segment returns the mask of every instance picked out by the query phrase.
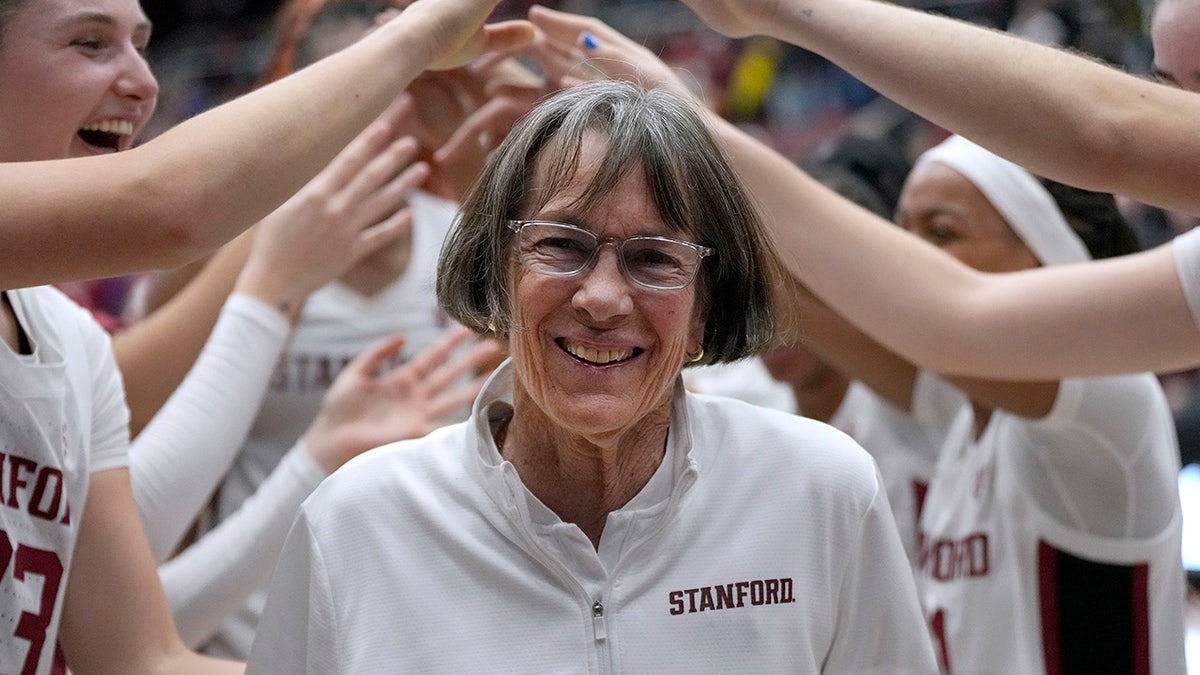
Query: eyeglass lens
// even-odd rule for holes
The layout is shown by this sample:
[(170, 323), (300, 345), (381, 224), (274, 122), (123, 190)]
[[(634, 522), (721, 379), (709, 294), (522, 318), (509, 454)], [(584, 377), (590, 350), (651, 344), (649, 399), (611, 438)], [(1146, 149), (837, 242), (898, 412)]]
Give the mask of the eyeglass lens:
[[(576, 274), (592, 263), (601, 244), (595, 234), (582, 229), (558, 224), (530, 222), (520, 227), (519, 246), (523, 263), (540, 273), (562, 276)], [(701, 258), (696, 250), (680, 242), (655, 237), (635, 236), (622, 241), (617, 246), (622, 268), (627, 276), (634, 282), (647, 287), (662, 289), (682, 288), (690, 283)]]

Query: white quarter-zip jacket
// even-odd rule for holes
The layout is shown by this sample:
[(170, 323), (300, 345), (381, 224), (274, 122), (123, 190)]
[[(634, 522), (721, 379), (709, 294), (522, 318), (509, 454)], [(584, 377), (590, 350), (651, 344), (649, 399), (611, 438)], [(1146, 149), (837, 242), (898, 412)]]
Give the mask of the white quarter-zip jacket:
[(355, 459), (324, 482), (304, 504), (281, 556), (248, 667), (250, 673), (571, 673), (650, 672), (936, 673), (935, 662), (910, 572), (875, 465), (862, 448), (830, 425), (724, 398), (690, 394), (677, 384), (665, 458), (642, 492), (609, 516), (597, 550), (576, 525), (563, 522), (526, 489), (513, 465), (501, 457), (493, 441), (492, 425), (511, 415), (512, 367), (507, 363), (494, 374), (464, 423), (441, 429), (422, 439), (391, 444)]

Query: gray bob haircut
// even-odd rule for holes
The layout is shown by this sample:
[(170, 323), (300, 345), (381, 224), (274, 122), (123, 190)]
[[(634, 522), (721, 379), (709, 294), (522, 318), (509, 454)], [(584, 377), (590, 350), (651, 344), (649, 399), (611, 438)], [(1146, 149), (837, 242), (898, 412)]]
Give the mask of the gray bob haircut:
[(492, 156), (462, 205), (462, 216), (444, 245), (438, 266), (437, 293), (441, 305), (452, 317), (470, 328), (505, 339), (516, 329), (508, 295), (516, 263), (512, 233), (506, 221), (531, 216), (555, 196), (555, 187), (568, 185), (578, 168), (581, 147), (587, 135), (597, 133), (608, 139), (607, 153), (589, 186), (581, 193), (574, 207), (584, 211), (608, 197), (629, 171), (642, 169), (656, 210), (668, 228), (716, 251), (703, 261), (696, 282), (698, 309), (707, 313), (700, 364), (734, 361), (761, 352), (770, 345), (775, 329), (773, 290), (781, 265), (740, 182), (696, 110), (672, 92), (615, 81), (597, 81), (571, 87), (545, 100), (519, 121)]

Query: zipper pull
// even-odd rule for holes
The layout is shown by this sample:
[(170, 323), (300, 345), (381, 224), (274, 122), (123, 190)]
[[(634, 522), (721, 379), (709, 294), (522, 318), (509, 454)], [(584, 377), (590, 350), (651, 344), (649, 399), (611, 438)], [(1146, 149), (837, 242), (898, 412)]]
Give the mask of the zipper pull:
[(594, 632), (596, 641), (605, 641), (607, 634), (606, 625), (604, 617), (604, 606), (598, 599), (591, 607), (593, 619)]

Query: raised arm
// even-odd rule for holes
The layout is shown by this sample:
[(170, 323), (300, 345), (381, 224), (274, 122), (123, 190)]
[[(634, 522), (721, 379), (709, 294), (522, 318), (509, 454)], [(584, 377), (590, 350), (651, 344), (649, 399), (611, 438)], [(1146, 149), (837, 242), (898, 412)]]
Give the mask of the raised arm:
[(755, 139), (714, 116), (712, 122), (736, 166), (761, 207), (789, 266), (817, 295), (868, 334), (925, 369), (955, 374), (1006, 379), (1057, 379), (1064, 376), (1176, 370), (1200, 364), (1200, 336), (1184, 297), (1170, 246), (1130, 256), (1002, 274), (987, 274), (973, 269), (830, 192)]
[(129, 453), (129, 468), (136, 502), (156, 562), (167, 559), (209, 499), (236, 456), (256, 416), (276, 363), (291, 330), (285, 316), (251, 297), (239, 294), (230, 297), (209, 339), (191, 371), (143, 431), (132, 442)]
[[(128, 391), (138, 392), (138, 403), (154, 418), (132, 445), (131, 466), (136, 497), (155, 553), (161, 560), (172, 548), (225, 473), (249, 431), (290, 328), (289, 320), (296, 319), (309, 293), (338, 277), (364, 256), (411, 227), (412, 215), (403, 202), (429, 173), (423, 164), (408, 165), (417, 150), (412, 138), (396, 139), (383, 153), (365, 153), (362, 140), (378, 128), (378, 121), (347, 147), (321, 173), (255, 227), (253, 250), (234, 287), (238, 294), (225, 303), (227, 313), (205, 344), (199, 359), (191, 367), (195, 347), (187, 333), (209, 333), (211, 292), (183, 296), (131, 329), (145, 351), (116, 351)], [(181, 334), (176, 354), (166, 355)], [(156, 411), (167, 394), (171, 397)], [(127, 373), (138, 376), (132, 383)]]
[(683, 0), (716, 29), (733, 36), (764, 34), (809, 49), (829, 59), (884, 95), (932, 121), (969, 138), (1040, 175), (1093, 190), (1123, 194), (1169, 209), (1200, 213), (1200, 137), (1196, 120), (1200, 118), (1200, 97), (1137, 78), (1077, 55), (964, 22), (872, 0)]
[(903, 410), (910, 410), (917, 373), (916, 367), (871, 339), (848, 322), (804, 287), (798, 279), (790, 276), (781, 283), (777, 294), (779, 311), (787, 317), (781, 324), (785, 328), (780, 332), (781, 342), (803, 346), (815, 356), (850, 380), (860, 381), (881, 397)]
[[(1051, 380), (1066, 376), (1181, 369), (1200, 363), (1200, 336), (1184, 298), (1170, 247), (1120, 258), (999, 275), (980, 273), (832, 192), (768, 147), (711, 112), (705, 113), (777, 240), (786, 264), (817, 296), (872, 337), (921, 368), (959, 375), (1022, 380)], [(686, 91), (681, 81), (655, 55), (599, 22), (539, 8), (529, 16), (541, 30), (559, 42), (573, 44), (594, 66), (616, 76)], [(583, 30), (593, 34), (590, 48), (582, 38)]]
[(131, 430), (135, 435), (150, 421), (187, 374), (205, 342), (227, 297), (233, 290), (258, 299), (294, 320), (310, 293), (351, 268), (358, 260), (400, 236), (411, 227), (411, 216), (403, 201), (429, 174), (425, 163), (409, 165), (416, 153), (416, 143), (411, 138), (391, 136), (389, 145), (373, 148), (377, 135), (394, 131), (394, 117), (409, 110), (406, 100), (388, 111), (348, 145), (320, 174), (250, 231), (222, 249), (178, 295), (140, 321), (115, 335), (112, 343), (125, 383), (131, 414)]
[(397, 440), (420, 437), (445, 423), (448, 415), (469, 403), (482, 387), (484, 377), (471, 375), (498, 356), (499, 344), (487, 340), (461, 349), (472, 333), (458, 326), (409, 361), (389, 371), (380, 371), (397, 355), (404, 340), (399, 337), (382, 340), (351, 362), (335, 381), (310, 429), (251, 497), (233, 515), (158, 570), (181, 636), (188, 645), (201, 644), (256, 590), (268, 582), (280, 548), (301, 503), (325, 476), (361, 452)]
[(113, 335), (113, 349), (124, 379), (131, 413), (130, 432), (137, 437), (183, 380), (209, 338), (222, 308), (232, 292), (238, 276), (250, 253), (254, 241), (252, 228), (223, 247), (195, 271), (191, 280), (179, 287), (173, 296), (163, 298), (163, 305), (152, 308), (147, 315)]
[(283, 202), (381, 112), (414, 77), (426, 68), (456, 66), (490, 49), (502, 49), (528, 40), (531, 32), (526, 24), (511, 22), (481, 27), (498, 0), (418, 0), (394, 19), (346, 49), (298, 73), (189, 120), (139, 148), (110, 156), (0, 165), (0, 229), (5, 235), (0, 250), (0, 287), (9, 288), (178, 266), (215, 249)]

